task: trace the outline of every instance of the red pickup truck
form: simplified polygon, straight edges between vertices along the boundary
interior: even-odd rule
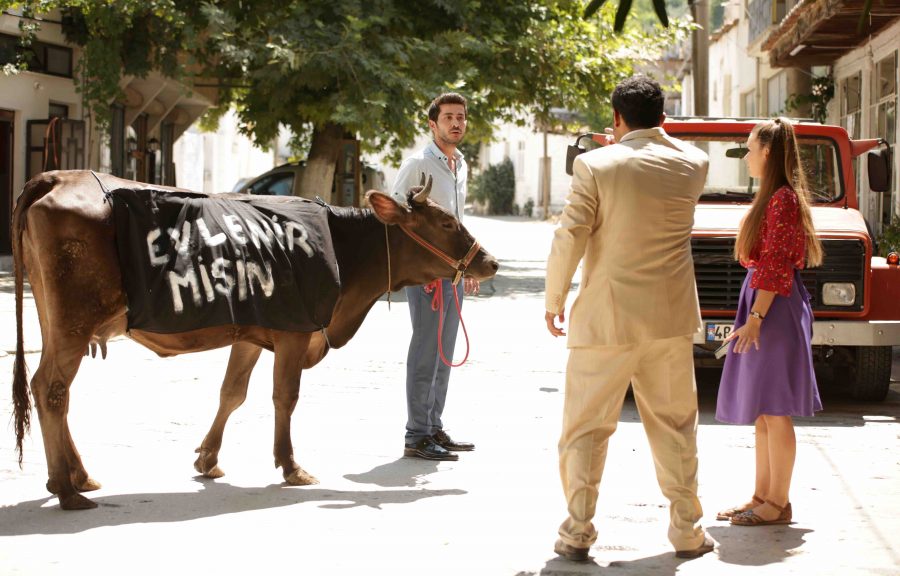
[[[869,226],[858,209],[857,171],[867,168],[869,188],[876,194],[889,190],[891,179],[890,149],[878,140],[851,140],[844,128],[797,120],[795,128],[814,202],[813,219],[825,252],[823,265],[802,271],[804,283],[812,298],[814,317],[813,349],[817,370],[834,370],[835,381],[848,384],[857,399],[882,401],[889,391],[893,346],[900,346],[900,269],[897,252],[879,258]],[[706,185],[696,211],[691,243],[704,330],[695,336],[695,361],[698,366],[715,366],[725,361],[716,359],[713,352],[732,329],[739,293],[746,272],[733,257],[733,247],[738,228],[759,184],[748,176],[744,160],[747,136],[759,119],[669,118],[663,126],[668,134],[689,142],[709,153],[710,165]],[[570,175],[573,157],[587,149],[582,143],[595,147],[606,143],[603,134],[582,134],[569,149],[566,168]]]

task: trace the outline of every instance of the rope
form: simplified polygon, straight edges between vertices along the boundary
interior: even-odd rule
[[[454,364],[445,357],[442,342],[442,335],[444,315],[443,312],[444,307],[443,300],[443,283],[441,279],[436,279],[424,287],[426,293],[434,293],[431,304],[432,310],[439,313],[438,342],[439,354],[441,359],[444,364],[450,367],[458,367],[464,364],[467,360],[470,349],[470,345],[466,328],[461,313],[458,293],[455,283],[453,290],[456,308],[463,330],[466,342],[466,353],[463,359],[459,363]]]

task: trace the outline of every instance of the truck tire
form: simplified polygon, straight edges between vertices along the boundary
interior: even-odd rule
[[[892,360],[892,348],[888,346],[861,346],[855,348],[855,362],[850,371],[853,398],[861,400],[881,402],[885,399],[889,391]]]

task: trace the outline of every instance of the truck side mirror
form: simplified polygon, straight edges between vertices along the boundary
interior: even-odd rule
[[[605,137],[602,141],[597,139],[598,135],[589,132],[581,134],[577,137],[574,145],[569,145],[567,149],[566,166],[565,165],[567,175],[573,175],[573,166],[575,158],[579,155],[587,151],[587,147],[581,144],[582,139],[588,139],[595,142],[593,149],[599,146],[605,145],[606,140]]]
[[[568,145],[567,150],[566,164],[565,168],[568,175],[573,175],[573,166],[575,158],[586,151],[586,148],[578,143],[577,139],[575,145]]]
[[[870,189],[876,192],[887,192],[890,190],[891,178],[891,150],[889,146],[885,146],[868,152],[867,157],[868,180]]]

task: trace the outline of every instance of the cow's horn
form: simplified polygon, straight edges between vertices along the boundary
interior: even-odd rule
[[[426,183],[425,179],[425,175],[423,173],[422,178],[422,183],[424,186],[420,191],[414,194],[413,199],[416,202],[422,204],[426,203],[430,193],[432,185],[432,176],[428,175]]]

